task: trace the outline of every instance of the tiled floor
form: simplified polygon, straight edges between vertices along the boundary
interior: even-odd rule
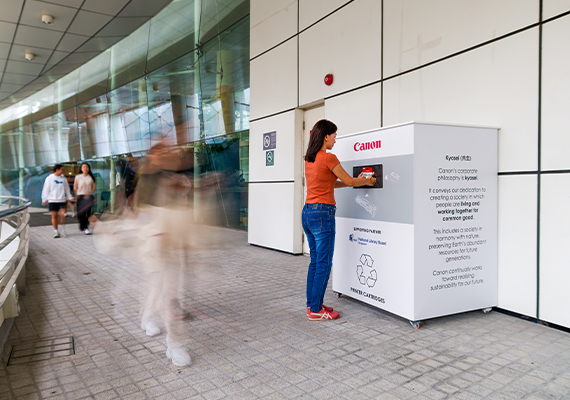
[[[22,314],[16,319],[4,351],[0,373],[0,399],[7,399],[293,399],[570,399],[570,334],[495,312],[488,314],[474,312],[430,320],[419,330],[414,330],[407,321],[345,297],[337,299],[330,291],[326,295],[326,303],[342,313],[338,321],[310,322],[306,319],[304,303],[304,282],[307,259],[247,245],[247,232],[203,227],[201,248],[193,252],[187,275],[183,300],[192,313],[192,319],[184,322],[193,363],[191,367],[177,368],[165,357],[165,335],[150,338],[140,329],[138,315],[144,290],[144,277],[138,261],[99,255],[94,248],[92,237],[81,235],[72,224],[69,238],[53,240],[51,227],[33,227],[27,274],[29,278],[26,295],[21,298]],[[13,345],[24,346],[46,338],[74,337],[76,353],[30,363],[6,366]]]

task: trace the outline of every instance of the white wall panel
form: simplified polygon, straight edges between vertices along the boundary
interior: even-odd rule
[[[498,234],[498,307],[532,317],[536,317],[536,302],[537,272],[536,263],[537,255],[536,251],[537,235],[537,176],[508,175],[499,177]]]
[[[384,2],[384,77],[388,77],[403,71],[425,64],[537,22],[539,18],[539,2],[535,0],[488,0],[468,1],[446,0],[393,0]]]
[[[542,175],[541,182],[540,229],[540,281],[539,304],[539,315],[540,319],[570,328],[570,313],[567,308],[570,303],[570,291],[567,286],[570,281],[570,206],[570,174],[554,174],[550,175]]]
[[[542,170],[570,169],[570,125],[568,121],[568,113],[570,109],[570,76],[568,72],[570,68],[570,16],[566,16],[545,24],[543,28],[542,90],[542,128],[541,132]]]
[[[325,118],[334,122],[338,128],[338,136],[359,132],[381,127],[381,84],[376,84],[326,100],[325,105]]]
[[[299,29],[300,31],[319,20],[348,2],[348,0],[299,0]]]
[[[294,38],[277,47],[269,52],[255,59],[250,62],[250,91],[251,111],[250,118],[253,120],[268,115],[280,112],[297,106],[297,89],[298,85],[297,78],[297,39]]]
[[[570,0],[543,0],[543,20],[547,19],[565,12],[570,11]]]
[[[250,175],[250,182],[263,181],[280,181],[300,179],[301,175],[296,176],[296,172],[299,172],[302,165],[301,159],[302,127],[302,122],[299,121],[297,115],[300,111],[297,110],[252,122],[250,126],[249,155]],[[276,131],[276,147],[274,150],[274,166],[266,166],[266,152],[263,148],[263,133]]]
[[[383,96],[384,126],[415,120],[428,122],[483,125],[500,127],[499,140],[499,171],[537,170],[538,92],[538,27],[463,54],[384,82]]]
[[[260,0],[250,0],[250,56],[252,58],[291,37],[297,33],[298,15],[298,4],[297,0],[276,1]]]
[[[249,185],[248,243],[297,254],[302,253],[302,228],[301,221],[302,199],[302,188],[300,184],[288,183],[254,183]]]
[[[303,105],[381,79],[381,2],[376,0],[359,0],[349,4],[299,35],[299,103]],[[334,75],[334,83],[330,86],[325,86],[324,81],[325,75],[330,73]]]

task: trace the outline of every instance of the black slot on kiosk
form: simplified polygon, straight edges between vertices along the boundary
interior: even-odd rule
[[[376,181],[375,185],[371,186],[367,186],[353,187],[353,189],[374,189],[383,188],[383,164],[375,164],[377,165],[359,166],[353,166],[353,177],[358,177],[362,172],[364,177],[366,177],[373,173],[377,180]]]

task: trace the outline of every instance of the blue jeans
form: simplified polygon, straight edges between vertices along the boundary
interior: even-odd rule
[[[308,270],[306,295],[307,299],[307,307],[310,307],[312,312],[319,312],[322,308],[325,291],[327,286],[331,270],[334,249],[335,235],[335,218],[336,206],[327,204],[316,203],[314,204],[305,204],[302,214],[302,225],[307,238],[310,250],[310,262]]]

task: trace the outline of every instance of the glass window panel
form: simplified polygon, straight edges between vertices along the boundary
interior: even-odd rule
[[[62,145],[62,153],[63,151],[62,161],[74,161],[82,159],[79,130],[76,118],[76,109],[75,107],[59,113],[54,116],[57,126],[61,133],[62,137],[61,141]]]
[[[199,37],[201,43],[205,43],[212,39],[229,28],[237,22],[243,19],[249,15],[250,5],[250,1],[236,0],[218,0],[214,1],[201,1],[200,33]],[[249,28],[249,20],[248,25]]]
[[[36,160],[38,165],[54,165],[57,161],[57,140],[52,117],[49,117],[42,120],[35,122],[32,127],[33,129],[33,140]]]
[[[195,32],[198,28],[199,18],[195,18],[196,10],[200,11],[201,0],[179,0],[171,3],[151,20],[147,69],[151,71],[156,69],[172,61],[196,48]]]
[[[149,109],[151,126],[151,135],[154,141],[164,139],[170,144],[184,144],[200,139],[201,113],[199,100],[199,69],[196,62],[197,58],[192,52],[190,55],[184,56],[149,75],[148,84]]]
[[[72,108],[76,105],[76,97],[78,92],[79,84],[79,69],[76,70],[65,76],[54,83],[55,87],[54,96],[55,94],[54,102],[56,105],[58,110],[64,110]]]
[[[24,197],[32,202],[32,207],[41,207],[41,195],[43,187],[44,182],[48,175],[52,173],[52,168],[43,168],[38,166],[34,168],[25,168],[24,185]],[[19,186],[17,180],[14,183],[15,187]]]
[[[150,25],[150,21],[139,28],[129,36],[122,40],[111,48],[109,88],[113,90],[144,75],[146,70],[146,63],[148,48]]]
[[[80,67],[79,74],[79,89],[78,102],[83,102],[94,98],[95,97],[106,93],[109,76],[110,63],[111,57],[111,49],[108,49],[84,65]]]
[[[150,136],[149,119],[147,103],[147,81],[143,78],[128,84],[109,93],[109,110],[111,118],[111,129],[113,150],[113,154],[121,154],[146,150],[150,147]]]
[[[77,107],[77,117],[79,128],[79,134],[83,158],[88,159],[111,155],[109,118],[106,101],[100,97],[86,102]]]
[[[2,167],[4,170],[17,169],[18,167],[18,150],[19,142],[18,142],[20,134],[19,130],[15,130],[8,132],[4,133],[0,136],[1,140],[1,155]]]
[[[247,17],[223,33],[218,40],[213,41],[202,47],[202,55],[200,59],[200,76],[202,92],[202,102],[204,113],[204,131],[207,138],[247,129],[249,123],[242,120],[245,114],[249,120],[249,21]]]
[[[54,91],[55,89],[53,85],[48,85],[48,86],[31,96],[25,100],[29,104],[31,113],[33,114],[33,120],[39,120],[47,117],[53,115]]]

